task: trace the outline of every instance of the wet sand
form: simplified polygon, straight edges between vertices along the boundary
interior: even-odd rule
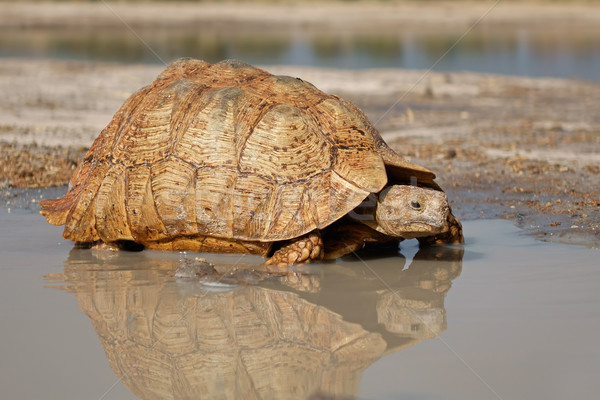
[[[301,77],[327,92],[338,94],[356,103],[374,123],[388,143],[406,157],[435,171],[439,182],[448,192],[459,217],[466,219],[503,217],[513,220],[521,227],[541,238],[598,247],[600,242],[600,117],[596,109],[600,101],[600,84],[573,80],[537,79],[470,73],[431,73],[403,70],[339,70],[289,66],[267,68],[272,72]],[[154,65],[131,65],[53,60],[3,59],[0,63],[0,92],[10,94],[0,98],[0,206],[28,206],[39,198],[14,189],[64,185],[92,142],[126,98],[134,91],[152,81],[163,67]],[[205,22],[227,24],[243,17],[246,24],[322,24],[326,15],[342,29],[352,22],[382,26],[386,24],[470,24],[485,12],[489,5],[458,2],[418,4],[409,2],[400,5],[360,3],[341,7],[330,4],[294,5],[203,4],[201,8],[185,3],[175,12],[163,4],[149,4],[142,8],[118,2],[110,7],[88,3],[0,4],[0,26],[63,26],[71,24],[91,24],[106,26],[123,23],[115,16],[114,11],[132,26],[155,24],[166,26]],[[504,2],[485,18],[485,24],[594,24],[600,22],[600,7],[593,5],[554,4],[538,7],[528,4]]]

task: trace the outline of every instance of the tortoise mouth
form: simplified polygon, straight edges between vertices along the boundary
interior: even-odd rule
[[[407,239],[417,238],[422,237],[429,236],[445,232],[444,231],[445,225],[442,221],[437,221],[432,223],[428,222],[420,221],[416,221],[414,222],[408,222],[393,224],[397,226],[393,229],[398,232],[397,236]]]
[[[436,235],[444,231],[444,225],[433,224],[429,224],[424,222],[414,222],[406,226],[406,232],[403,236],[404,238],[409,239],[421,237],[426,236]]]

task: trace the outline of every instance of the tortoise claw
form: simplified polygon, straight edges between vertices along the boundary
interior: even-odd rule
[[[458,219],[451,213],[450,213],[448,217],[447,224],[447,228],[445,232],[434,236],[419,238],[420,245],[428,246],[430,245],[453,244],[464,244],[464,239],[462,225]]]

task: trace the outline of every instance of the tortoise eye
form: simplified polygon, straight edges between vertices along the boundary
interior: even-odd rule
[[[417,210],[419,210],[421,208],[421,204],[416,200],[412,200],[411,203],[411,207]]]

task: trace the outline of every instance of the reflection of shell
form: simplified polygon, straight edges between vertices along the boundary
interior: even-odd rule
[[[123,383],[136,395],[146,399],[195,398],[201,393],[208,399],[222,393],[224,398],[304,398],[317,390],[338,394],[356,392],[360,372],[383,354],[387,345],[379,334],[366,332],[360,325],[346,322],[337,314],[301,299],[294,293],[249,286],[226,292],[207,292],[195,297],[181,297],[179,287],[173,282],[162,285],[128,285],[126,278],[112,286],[75,286],[80,307],[90,318],[99,336],[111,366]]]
[[[175,259],[155,259],[143,254],[135,257],[130,253],[121,253],[103,260],[92,256],[89,251],[73,250],[64,274],[68,289],[76,295],[80,308],[87,314],[100,338],[110,364],[116,375],[135,395],[145,399],[196,398],[305,398],[317,392],[335,396],[355,395],[362,370],[385,354],[435,336],[445,329],[444,293],[420,288],[420,282],[432,280],[434,269],[425,264],[395,272],[395,281],[389,276],[393,291],[381,291],[381,282],[340,276],[324,281],[323,290],[332,289],[330,293],[298,293],[255,286],[241,286],[225,291],[207,291],[194,281],[176,281],[169,275],[181,262]],[[378,317],[372,322],[350,322],[334,311],[344,301],[348,307],[366,306],[367,318]],[[331,287],[343,280],[352,293],[345,299],[340,299],[340,291]],[[426,323],[428,329],[414,330],[415,325]],[[310,301],[318,296],[320,306]],[[449,263],[447,268],[451,271],[456,263]]]
[[[293,392],[304,397],[317,388],[335,389],[337,385],[347,389],[349,379],[354,381],[357,373],[380,356],[386,347],[379,335],[366,332],[358,325],[345,323],[340,317],[322,308],[298,299],[294,294],[253,287],[245,287],[235,291],[209,294],[205,297],[182,298],[162,294],[162,300],[151,308],[155,311],[154,319],[150,320],[143,315],[146,308],[138,310],[139,317],[132,315],[122,338],[102,339],[113,369],[125,377],[137,375],[142,378],[128,385],[134,393],[146,396],[149,389],[159,398],[182,398],[195,397],[198,393],[215,394],[224,391],[227,398],[282,398]],[[342,372],[343,382],[335,382],[341,372],[336,364],[349,362],[350,370]],[[113,345],[115,352],[108,350]]]

